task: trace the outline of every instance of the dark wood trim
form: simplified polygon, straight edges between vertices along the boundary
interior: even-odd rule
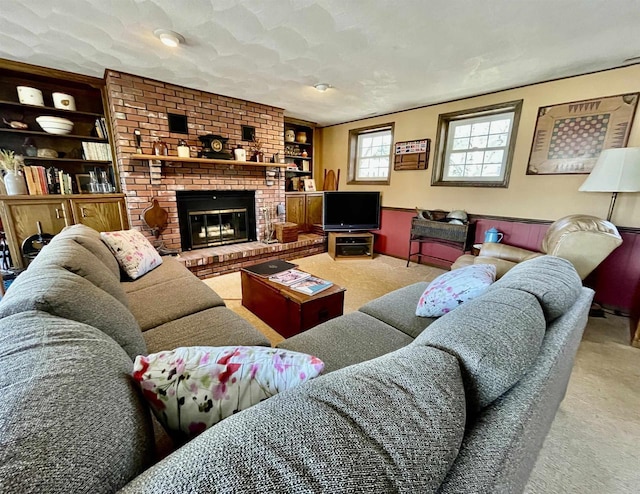
[[[394,145],[394,141],[395,121],[389,123],[377,124],[349,130],[348,140],[347,185],[390,185],[391,169],[392,160]],[[388,128],[391,130],[391,144],[389,158],[389,171],[386,180],[356,180],[356,174],[357,142],[358,136],[362,134],[384,130]]]
[[[517,100],[441,114],[438,117],[437,134],[431,181],[431,186],[462,187],[491,187],[508,188],[519,124],[524,99]],[[487,181],[481,180],[444,180],[445,166],[444,162],[450,122],[503,113],[509,111],[514,111],[512,128],[509,134],[509,146],[507,150],[507,158],[504,173],[502,180]]]
[[[554,78],[532,83],[514,86],[498,90],[485,92],[459,98],[448,100],[440,101],[406,109],[394,111],[386,113],[367,116],[361,118],[319,127],[320,128],[326,128],[343,125],[375,118],[384,117],[426,108],[449,104],[485,96],[499,94],[505,92],[548,83],[580,77],[621,69],[640,64],[640,60],[639,62],[625,64],[605,69],[596,70],[584,73],[561,77]]]
[[[83,83],[96,88],[104,88],[105,84],[104,79],[75,73],[62,70],[44,67],[6,59],[0,59],[0,69],[8,70],[51,78],[62,79],[66,82],[71,81],[79,83]]]
[[[556,220],[547,220],[528,218],[508,217],[504,216],[488,215],[476,214],[468,213],[469,219],[472,220],[476,220],[480,219],[485,220],[515,222],[527,224],[545,224],[549,225]],[[617,226],[616,227],[620,233],[636,234],[640,234],[640,227],[633,227]],[[383,210],[411,213],[415,213],[415,208],[406,208],[382,206]]]

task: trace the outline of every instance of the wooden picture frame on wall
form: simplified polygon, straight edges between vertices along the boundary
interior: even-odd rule
[[[601,152],[606,149],[625,147],[627,144],[640,93],[626,94],[548,106],[539,108],[526,175],[564,174],[590,174]]]
[[[422,170],[427,169],[430,149],[430,139],[420,139],[420,140],[396,142],[394,148],[395,148],[394,163],[394,170]]]

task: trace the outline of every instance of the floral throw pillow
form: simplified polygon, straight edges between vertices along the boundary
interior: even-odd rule
[[[268,347],[228,346],[224,347],[184,347],[135,358],[133,377],[139,384],[143,394],[155,415],[169,433],[177,439],[190,439],[230,415],[250,407],[282,391],[296,386],[320,374],[325,364],[316,357],[301,353]]]
[[[483,294],[496,279],[496,266],[489,264],[477,264],[447,272],[434,279],[427,287],[419,300],[416,311],[416,316],[427,317],[439,317],[453,310],[461,304]]]
[[[121,268],[130,278],[134,280],[162,264],[162,259],[155,248],[151,244],[142,233],[136,230],[121,230],[123,231],[103,232],[100,233],[101,237],[113,253]]]

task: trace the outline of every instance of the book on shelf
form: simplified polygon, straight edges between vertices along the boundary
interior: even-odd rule
[[[37,195],[60,194],[61,192],[60,184],[61,184],[59,177],[62,172],[54,167],[34,166],[24,166],[24,174],[26,181],[29,195]]]
[[[309,278],[311,274],[300,271],[296,269],[290,269],[288,270],[269,277],[269,280],[284,285],[289,286],[299,281]]]
[[[290,288],[305,294],[310,295],[314,295],[333,286],[332,282],[312,276],[310,276],[289,286]]]
[[[103,143],[82,141],[83,156],[85,160],[98,161],[112,161],[110,148],[108,143]]]
[[[95,125],[96,135],[100,138],[104,139],[108,138],[108,135],[106,126],[106,122],[104,117],[100,117],[95,120]]]

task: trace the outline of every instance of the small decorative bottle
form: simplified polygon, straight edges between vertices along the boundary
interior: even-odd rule
[[[178,143],[177,149],[178,157],[189,158],[190,156],[190,149],[185,140],[181,139],[180,139]]]
[[[159,138],[156,138],[156,139],[153,145],[154,154],[158,156],[167,156],[168,154],[168,148],[166,143]]]

